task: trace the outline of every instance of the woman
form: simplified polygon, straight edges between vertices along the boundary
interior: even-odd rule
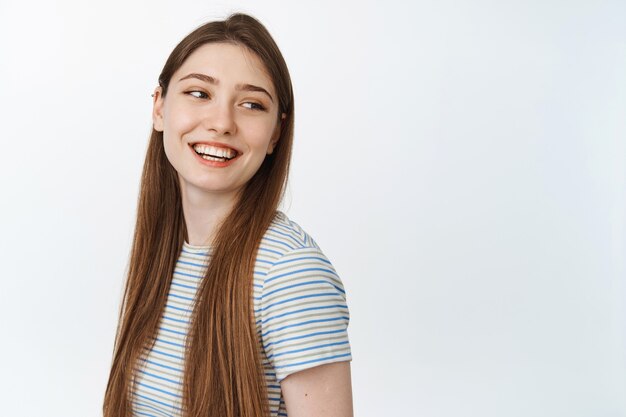
[[[166,62],[153,95],[153,129],[143,170],[136,225],[112,365],[103,407],[105,417],[137,415],[170,416],[352,416],[352,402],[350,368],[351,353],[347,332],[349,317],[344,289],[330,262],[309,235],[277,209],[287,179],[293,136],[294,106],[290,77],[281,53],[266,29],[255,18],[237,13],[224,21],[210,22],[194,30],[177,45]]]

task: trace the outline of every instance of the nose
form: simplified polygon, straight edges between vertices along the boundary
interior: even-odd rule
[[[236,131],[236,126],[233,109],[227,102],[217,102],[206,110],[206,114],[204,118],[204,124],[206,129],[214,132],[219,135],[233,135]]]

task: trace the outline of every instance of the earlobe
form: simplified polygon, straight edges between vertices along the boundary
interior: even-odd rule
[[[162,87],[158,86],[152,95],[153,99],[153,112],[152,110],[153,126],[154,130],[161,132],[163,131],[163,121],[162,110],[163,104],[162,91]]]
[[[273,153],[273,151],[279,139],[281,134],[283,121],[284,121],[286,117],[286,113],[282,113],[280,121],[277,125],[274,132],[273,137],[270,142],[267,153],[268,155]]]
[[[269,155],[273,153],[275,147],[277,142],[278,142],[279,137],[277,134],[276,137],[271,140],[268,149],[267,154]]]

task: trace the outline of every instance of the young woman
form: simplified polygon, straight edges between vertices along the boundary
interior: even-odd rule
[[[103,405],[104,417],[139,416],[287,416],[353,416],[350,368],[351,352],[347,332],[349,316],[343,284],[315,241],[302,228],[277,209],[287,178],[292,146],[294,106],[290,76],[281,53],[266,29],[255,18],[237,13],[224,21],[209,22],[193,31],[178,44],[166,62],[153,95],[153,127],[143,171],[136,225],[112,365]]]

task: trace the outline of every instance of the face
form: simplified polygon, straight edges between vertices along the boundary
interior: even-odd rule
[[[156,88],[154,96],[153,119],[154,130],[163,131],[164,149],[168,159],[178,173],[182,194],[196,193],[233,196],[247,183],[258,170],[266,156],[272,152],[279,137],[281,119],[278,114],[278,101],[273,84],[259,58],[245,47],[227,43],[210,43],[197,48],[173,75],[164,99],[161,87]]]

